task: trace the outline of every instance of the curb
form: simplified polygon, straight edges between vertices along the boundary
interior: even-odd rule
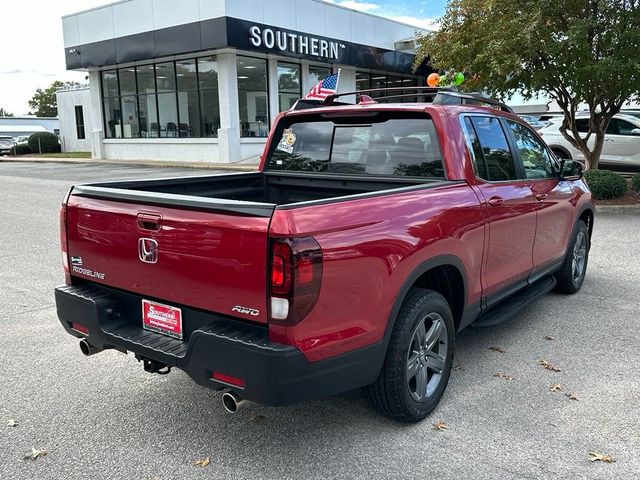
[[[596,205],[596,214],[633,214],[640,215],[640,205]]]
[[[147,161],[141,160],[134,160],[130,161],[120,160],[106,160],[102,159],[98,160],[87,158],[60,158],[32,157],[24,156],[26,157],[12,158],[3,157],[0,162],[55,163],[80,164],[95,164],[108,165],[131,166],[140,166],[162,168],[186,168],[216,170],[245,171],[256,171],[259,164],[227,164],[196,162]]]

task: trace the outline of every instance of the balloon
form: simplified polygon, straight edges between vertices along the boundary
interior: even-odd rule
[[[457,86],[461,85],[465,80],[464,74],[459,72],[454,75],[454,81],[453,83]]]
[[[427,78],[427,85],[431,87],[435,87],[439,85],[440,75],[437,73],[431,73]]]

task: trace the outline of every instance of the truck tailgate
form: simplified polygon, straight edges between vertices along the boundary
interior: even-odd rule
[[[221,210],[200,210],[148,205],[72,195],[67,205],[68,250],[71,275],[138,294],[148,299],[178,306],[182,305],[263,323],[267,323],[267,269],[269,216]]]

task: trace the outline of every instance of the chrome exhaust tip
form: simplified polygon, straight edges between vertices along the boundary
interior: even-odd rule
[[[85,339],[81,339],[79,344],[82,354],[88,357],[94,355],[103,351],[103,349],[90,345]]]
[[[224,407],[226,411],[233,414],[237,413],[238,409],[247,401],[242,399],[238,395],[233,392],[229,391],[224,393],[222,397],[222,402]]]

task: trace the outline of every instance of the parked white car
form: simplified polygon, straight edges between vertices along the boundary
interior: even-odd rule
[[[601,165],[625,169],[640,169],[640,118],[630,114],[618,114],[611,121],[605,135],[605,140],[600,160]],[[560,158],[584,161],[584,157],[581,152],[570,144],[562,135],[559,130],[563,117],[559,117],[551,120],[550,124],[543,128],[538,132],[556,155]],[[588,125],[589,119],[588,115],[577,117],[577,126],[580,133],[585,135],[588,131]],[[593,135],[588,144],[592,147],[594,140]]]

